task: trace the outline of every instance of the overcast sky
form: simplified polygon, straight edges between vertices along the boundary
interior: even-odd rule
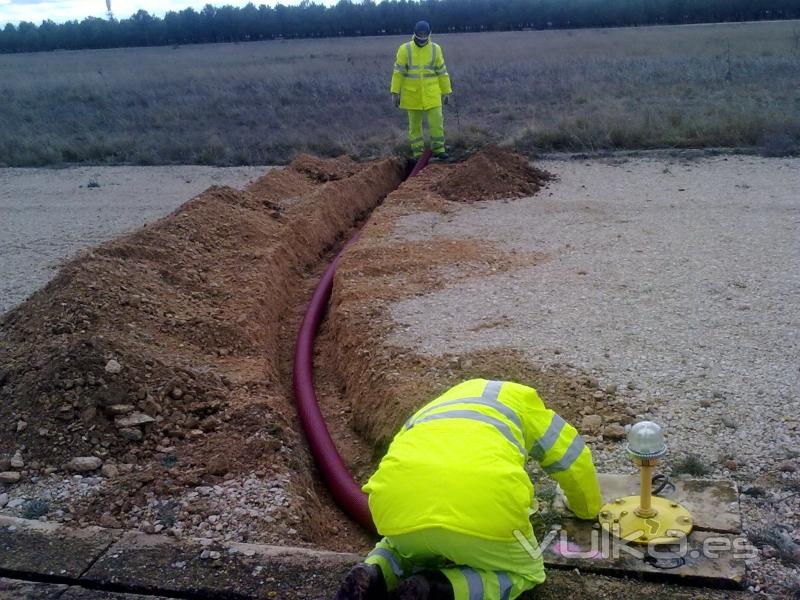
[[[38,25],[44,20],[49,19],[59,23],[71,20],[81,20],[87,16],[104,17],[106,12],[105,0],[0,0],[0,27],[9,22],[17,24],[21,21],[30,21]],[[238,6],[245,6],[249,0],[111,0],[113,12],[116,18],[126,18],[138,10],[143,9],[154,15],[162,16],[170,10],[181,10],[190,6],[200,10],[205,4],[211,3],[216,6],[227,4]],[[274,0],[252,0],[255,5],[278,3]],[[282,0],[285,5],[298,4],[300,0]]]

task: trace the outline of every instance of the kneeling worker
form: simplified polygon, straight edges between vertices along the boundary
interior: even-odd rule
[[[534,497],[533,486],[524,468],[530,453],[563,488],[569,507],[579,518],[594,519],[603,503],[590,451],[574,428],[545,406],[534,389],[517,383],[474,379],[455,386],[414,414],[394,439],[376,471],[364,487],[376,527],[383,538],[365,560],[349,572],[335,600],[375,600],[386,597],[401,600],[512,600],[545,580],[542,556],[529,550],[538,548],[529,516]]]
[[[431,26],[425,21],[419,21],[415,26],[412,41],[402,44],[397,52],[391,84],[391,91],[395,105],[406,110],[408,114],[409,139],[413,156],[416,160],[423,152],[425,145],[422,127],[424,117],[427,117],[429,127],[432,153],[436,158],[444,160],[448,158],[446,151],[443,123],[442,103],[447,104],[449,96],[452,92],[451,85],[440,46],[430,40]]]

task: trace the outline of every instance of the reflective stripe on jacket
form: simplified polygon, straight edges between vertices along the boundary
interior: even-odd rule
[[[420,110],[427,110],[442,105],[441,96],[452,93],[451,85],[440,46],[430,41],[424,46],[420,48],[412,41],[401,45],[397,52],[391,84],[391,92],[400,94],[401,100],[400,107],[405,109]]]
[[[379,533],[387,537],[433,527],[440,527],[487,539],[510,540],[516,530],[528,537],[533,533],[528,514],[533,498],[533,487],[525,470],[526,455],[531,454],[562,487],[573,512],[581,518],[595,518],[602,504],[598,482],[590,451],[574,428],[545,406],[533,388],[516,383],[474,379],[455,386],[414,414],[395,437],[377,470],[363,488],[369,495],[369,505]]]

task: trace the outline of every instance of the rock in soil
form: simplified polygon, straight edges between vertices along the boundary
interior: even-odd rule
[[[76,457],[67,463],[66,468],[67,470],[78,473],[89,472],[99,469],[102,465],[102,460],[97,457]]]
[[[19,482],[21,478],[21,473],[14,471],[8,471],[6,472],[0,472],[0,483],[9,484],[13,484]]]
[[[22,469],[25,464],[20,451],[17,451],[11,459],[10,462],[10,466],[15,469]]]

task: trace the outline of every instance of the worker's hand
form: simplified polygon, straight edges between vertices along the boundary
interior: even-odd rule
[[[556,496],[560,499],[567,510],[571,511],[570,505],[565,493],[561,486],[557,484],[556,489]]]
[[[442,96],[442,100],[444,105],[448,105],[449,103],[450,96],[449,94]]]
[[[393,104],[396,108],[400,106],[400,94],[393,93],[392,96]]]

